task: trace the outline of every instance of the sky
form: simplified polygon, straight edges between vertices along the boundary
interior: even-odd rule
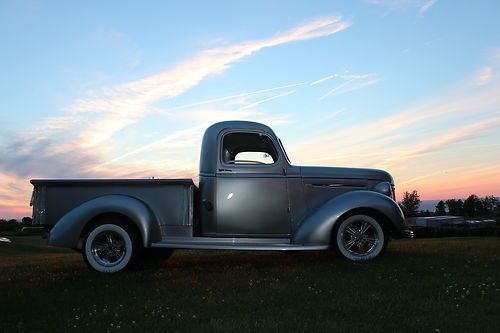
[[[215,122],[225,120],[251,120],[269,124],[282,140],[293,164],[379,168],[389,171],[395,177],[398,198],[406,191],[417,190],[422,199],[464,198],[471,194],[500,196],[500,1],[388,0],[333,1],[143,1],[18,1],[2,0],[0,6],[0,218],[17,218],[30,215],[31,178],[197,178],[200,143],[205,128]]]

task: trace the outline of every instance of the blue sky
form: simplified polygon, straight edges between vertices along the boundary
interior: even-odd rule
[[[212,122],[229,119],[248,119],[269,123],[282,138],[293,161],[299,164],[338,165],[384,168],[395,175],[399,191],[418,189],[424,198],[435,199],[471,194],[500,194],[500,129],[500,26],[498,1],[368,0],[364,1],[308,1],[188,2],[127,2],[1,1],[0,6],[0,61],[2,98],[0,102],[0,179],[8,185],[0,194],[0,214],[12,216],[26,212],[30,193],[29,178],[122,177],[196,177],[199,142],[204,128]]]

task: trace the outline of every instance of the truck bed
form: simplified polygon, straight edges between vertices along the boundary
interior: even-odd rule
[[[78,179],[56,180],[48,179],[40,180],[30,180],[34,187],[31,204],[33,205],[33,224],[46,226],[49,228],[58,222],[65,214],[87,201],[106,195],[123,195],[135,198],[145,203],[152,211],[156,218],[162,234],[166,234],[167,229],[175,229],[176,233],[188,236],[192,235],[193,217],[193,200],[194,193],[197,189],[191,179]]]

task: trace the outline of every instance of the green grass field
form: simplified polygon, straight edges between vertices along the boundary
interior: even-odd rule
[[[293,254],[266,252],[178,251],[160,267],[109,275],[94,273],[87,269],[79,253],[46,247],[38,236],[12,237],[12,243],[0,243],[0,332],[55,332],[178,331],[300,331],[441,332],[462,331],[500,332],[500,238],[462,238],[403,240],[390,243],[386,255],[372,262],[350,263],[329,252],[307,252]]]

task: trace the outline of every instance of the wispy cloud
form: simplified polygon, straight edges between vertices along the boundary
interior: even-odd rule
[[[313,86],[324,82],[332,79],[338,77],[337,73],[332,75],[329,75],[325,77],[321,78],[310,83],[310,86]]]
[[[235,99],[242,98],[254,95],[259,95],[264,93],[296,87],[302,86],[308,84],[308,82],[302,82],[298,83],[291,84],[278,86],[276,87],[263,89],[247,92],[238,93],[220,97],[205,100],[187,104],[175,107],[169,109],[169,111],[174,111],[178,110],[191,108],[225,101]]]
[[[457,162],[471,164],[456,157],[447,164],[448,156],[455,156],[458,149],[470,149],[472,153],[477,142],[497,133],[500,127],[500,93],[500,79],[496,74],[497,65],[493,61],[474,75],[448,91],[429,100],[385,116],[372,119],[358,120],[357,124],[341,129],[331,130],[322,135],[315,134],[315,137],[302,139],[300,143],[291,146],[291,156],[297,159],[296,163],[374,167],[384,168],[394,173],[397,180],[403,173],[407,178],[411,173],[413,181],[404,185],[419,188],[426,197],[453,190],[450,183],[438,182],[442,189],[438,192],[427,185],[425,175],[433,174],[426,169],[436,170],[428,163],[434,159],[440,163],[439,169],[452,169]],[[494,153],[488,161],[481,161],[488,167],[498,167],[499,159]],[[485,191],[494,188],[493,184],[500,185],[500,177],[491,178],[490,185],[484,187]],[[486,151],[496,151],[497,147],[490,144],[477,146]],[[469,184],[459,191],[465,192],[473,185]],[[335,148],[332,152],[331,146],[324,143],[335,143]],[[478,77],[483,79],[478,86]],[[484,68],[492,68],[487,72]]]
[[[171,148],[164,144],[169,143],[174,139],[185,137],[185,131],[190,131],[189,136],[198,138],[197,142],[201,141],[201,137],[204,129],[209,125],[214,122],[233,119],[250,120],[263,122],[270,125],[277,124],[285,124],[291,121],[287,114],[276,115],[272,117],[267,116],[261,112],[251,110],[265,103],[294,94],[297,90],[295,89],[273,95],[248,103],[236,109],[199,108],[200,106],[248,96],[261,94],[292,87],[299,88],[306,85],[313,86],[325,81],[330,77],[346,80],[347,85],[340,88],[337,94],[345,93],[365,87],[378,81],[378,78],[373,74],[334,74],[328,77],[313,81],[312,83],[304,82],[286,85],[244,93],[234,94],[193,103],[174,108],[169,110],[189,109],[181,114],[180,117],[187,117],[193,121],[202,122],[200,125],[168,135],[161,139],[159,139],[136,148],[97,166],[92,168],[93,170],[122,160],[131,156],[143,153],[146,151]],[[331,118],[340,114],[344,110],[338,110]],[[336,93],[331,90],[330,94]]]
[[[385,145],[390,143],[396,147],[401,140],[411,138],[420,141],[422,137],[429,137],[429,123],[434,125],[446,122],[451,125],[451,120],[464,122],[468,120],[470,128],[476,125],[486,126],[489,122],[496,124],[496,116],[499,112],[497,108],[500,103],[500,83],[481,89],[459,89],[433,101],[425,102],[420,105],[409,108],[384,117],[366,121],[332,133],[305,140],[296,147],[296,155],[307,160],[309,156],[331,156],[326,152],[322,151],[325,147],[321,142],[336,142],[339,146],[335,148],[335,153],[332,159],[337,159],[345,153],[349,156],[357,157],[362,156],[364,152],[374,151],[383,141]],[[376,163],[381,164],[384,155],[380,149],[379,159]],[[451,133],[457,131],[461,128],[456,125],[451,127]],[[400,150],[393,153],[402,156],[406,154],[404,150]],[[356,160],[347,160],[346,163],[352,163]],[[352,153],[356,151],[360,152],[356,156]],[[406,145],[406,149],[410,149],[411,145]],[[393,160],[398,157],[393,155]],[[351,133],[356,133],[355,137]]]
[[[422,14],[429,10],[433,6],[437,3],[437,0],[366,0],[367,3],[375,5],[379,5],[389,9],[393,11],[396,10],[400,11],[404,10],[415,9],[421,14]]]
[[[428,10],[437,3],[437,0],[428,0],[419,8],[419,12],[422,13],[426,12]]]
[[[118,144],[112,140],[115,134],[136,123],[146,116],[165,111],[156,106],[157,102],[174,98],[193,88],[208,76],[218,74],[229,68],[235,63],[265,48],[275,47],[283,44],[328,36],[348,28],[350,24],[338,16],[310,20],[291,29],[268,38],[246,41],[223,47],[207,49],[167,70],[138,80],[104,88],[76,101],[63,110],[61,115],[48,118],[37,124],[27,133],[2,143],[0,151],[5,158],[0,161],[0,170],[8,170],[19,177],[105,177],[111,174],[105,171],[114,163],[140,152],[151,150],[155,147],[171,147],[182,141],[181,137],[194,133],[200,133],[205,123],[178,130],[152,143],[143,145],[117,156],[113,152]],[[196,106],[227,100],[237,97],[254,96],[308,84],[303,82],[227,96],[176,108],[171,117],[178,117]],[[261,104],[293,93],[293,91],[286,91],[275,96],[269,96],[242,107],[241,114]],[[270,117],[261,114],[262,118],[271,118],[278,122],[282,122],[287,118],[279,115]],[[126,171],[115,173],[114,177],[122,176]]]
[[[198,148],[204,130],[211,124],[218,121],[233,119],[239,119],[243,120],[251,118],[257,122],[260,116],[262,122],[271,123],[278,121],[282,123],[287,121],[283,117],[262,119],[263,114],[258,112],[250,112],[250,110],[264,103],[293,94],[296,90],[292,90],[259,100],[235,110],[201,109],[196,109],[192,111],[185,112],[183,116],[187,116],[198,121],[202,120],[202,124],[186,129],[177,131],[164,137],[134,149],[110,160],[94,168],[99,168],[119,161],[134,155],[142,153],[149,150],[162,148],[163,150],[170,149],[172,145],[178,144],[179,140],[186,138],[196,138],[194,148]]]
[[[114,158],[100,165],[100,166],[104,166],[113,163],[130,156],[133,155],[144,152],[157,146],[162,146],[165,148],[167,148],[169,144],[178,143],[179,139],[189,138],[200,133],[206,126],[206,124],[202,124],[194,127],[174,132],[173,134],[168,135],[160,140],[152,142],[130,151],[120,156]]]
[[[493,68],[490,66],[485,66],[477,71],[474,76],[474,80],[475,84],[480,85],[484,85],[490,82],[493,78]]]
[[[296,90],[292,90],[284,93],[279,94],[260,100],[244,106],[240,109],[250,109],[254,108],[259,105],[276,99],[290,95],[296,92]]]
[[[244,42],[224,47],[209,49],[183,62],[172,69],[143,79],[109,88],[104,90],[99,97],[79,100],[67,109],[72,114],[93,114],[92,122],[88,122],[85,130],[73,143],[87,147],[95,145],[110,138],[115,133],[147,114],[155,111],[154,103],[160,100],[178,96],[196,85],[209,75],[221,73],[230,67],[233,63],[251,55],[263,49],[287,43],[331,35],[350,27],[348,23],[338,16],[313,20],[300,25],[288,31],[269,38]]]
[[[439,152],[450,148],[457,144],[463,143],[482,136],[486,134],[492,129],[497,128],[500,124],[500,117],[496,117],[457,127],[451,130],[430,138],[430,139],[418,142],[413,145],[407,146],[405,151],[386,157],[378,163],[379,165],[387,168],[391,168],[406,163],[412,159]]]
[[[364,88],[369,86],[375,84],[380,81],[378,76],[374,74],[367,74],[363,75],[342,75],[336,76],[346,80],[339,84],[320,97],[320,100],[333,96],[342,94]],[[325,81],[325,77],[324,79],[313,82],[317,84]]]

